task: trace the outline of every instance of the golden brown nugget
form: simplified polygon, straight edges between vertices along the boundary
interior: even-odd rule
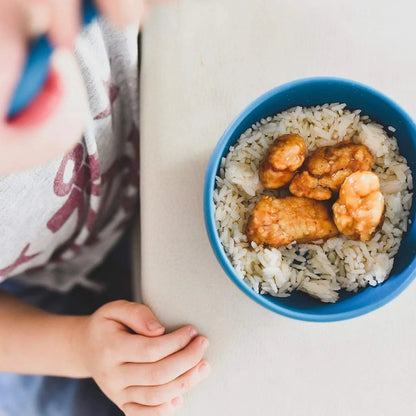
[[[304,171],[295,175],[289,187],[290,192],[294,195],[301,197],[306,197],[318,200],[328,200],[338,191],[346,178],[353,173],[359,170],[370,170],[374,163],[374,159],[370,151],[365,145],[347,142],[343,142],[333,146],[328,146],[319,148],[310,156],[306,162]]]
[[[338,231],[331,217],[329,209],[325,203],[307,198],[300,198],[291,196],[283,198],[278,198],[270,196],[264,196],[257,204],[254,208],[249,219],[247,229],[247,236],[249,241],[252,241],[259,245],[266,244],[275,247],[287,245],[295,241],[300,243],[329,238],[338,234]]]
[[[305,159],[306,150],[306,146],[303,138],[296,134],[287,134],[279,137],[275,140],[270,148],[268,153],[259,168],[259,178],[264,187],[270,189],[276,189],[284,186],[290,182],[296,172],[302,165]]]

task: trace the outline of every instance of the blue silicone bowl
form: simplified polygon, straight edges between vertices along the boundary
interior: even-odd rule
[[[341,292],[339,301],[333,304],[325,304],[301,292],[294,292],[289,298],[279,298],[255,293],[247,284],[238,277],[220,242],[215,222],[213,196],[216,176],[221,159],[244,131],[254,123],[266,117],[298,105],[307,106],[336,102],[346,103],[349,109],[362,109],[362,114],[369,115],[371,119],[385,126],[392,126],[396,128],[394,135],[398,140],[401,154],[406,157],[414,178],[416,178],[416,124],[402,108],[389,98],[376,90],[351,80],[327,77],[317,77],[297,80],[274,88],[258,98],[242,111],[226,130],[216,146],[210,159],[205,178],[204,201],[204,213],[207,232],[213,251],[224,270],[231,279],[245,294],[258,303],[276,313],[299,320],[322,322],[336,321],[353,318],[379,308],[400,294],[412,281],[416,275],[416,226],[414,222],[414,197],[410,218],[412,226],[404,236],[389,279],[376,287],[368,287],[356,293]]]

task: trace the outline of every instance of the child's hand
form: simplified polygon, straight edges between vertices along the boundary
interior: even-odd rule
[[[186,326],[164,336],[164,330],[148,307],[143,305],[125,301],[116,301],[103,306],[87,319],[85,327],[85,338],[82,342],[82,353],[87,371],[95,380],[105,394],[128,416],[143,415],[170,415],[182,401],[182,394],[194,386],[209,374],[209,364],[201,360],[208,345],[208,340],[202,336],[197,336],[197,331],[191,326]]]

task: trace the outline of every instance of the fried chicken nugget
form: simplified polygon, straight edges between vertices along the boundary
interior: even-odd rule
[[[331,217],[329,209],[325,203],[307,198],[300,198],[291,196],[282,198],[278,198],[270,196],[264,196],[254,208],[249,219],[247,229],[247,236],[249,241],[252,241],[259,245],[266,244],[275,247],[287,245],[295,241],[301,243],[324,239],[337,235],[338,231]]]
[[[365,145],[346,142],[342,142],[336,145],[323,147],[316,150],[308,159],[305,164],[305,170],[295,175],[289,187],[290,192],[295,196],[312,198],[318,200],[328,200],[338,191],[346,178],[353,173],[359,170],[370,170],[374,163],[374,159],[370,151]]]
[[[276,189],[282,187],[290,182],[294,175],[296,170],[300,168],[305,160],[306,148],[305,142],[303,138],[296,134],[287,134],[279,137],[275,140],[270,148],[268,153],[259,168],[259,178],[264,187],[270,189]]]

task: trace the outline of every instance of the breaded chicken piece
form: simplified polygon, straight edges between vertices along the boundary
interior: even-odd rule
[[[328,200],[338,191],[346,178],[353,173],[359,170],[370,170],[374,163],[374,159],[370,151],[365,145],[347,142],[343,142],[333,146],[322,147],[318,149],[310,156],[306,162],[304,171],[295,175],[289,187],[290,192],[294,195],[301,197],[306,197],[318,200]]]
[[[307,171],[304,171],[297,174],[296,175],[289,186],[289,191],[294,195],[301,197],[305,197],[320,201],[325,200],[329,200],[332,196],[332,191],[331,189],[320,184],[320,179],[313,176]]]
[[[288,184],[293,177],[296,170],[300,168],[305,160],[306,146],[303,138],[296,134],[287,134],[279,137],[275,140],[270,148],[268,153],[259,168],[259,178],[264,187],[270,189],[276,189]]]
[[[249,219],[247,229],[247,236],[249,241],[252,241],[259,245],[265,244],[276,247],[287,245],[294,241],[299,242],[309,242],[320,239],[325,239],[337,235],[338,231],[330,215],[329,209],[325,203],[306,198],[291,197],[279,198],[268,196],[264,196],[257,204],[254,208]]]
[[[352,174],[346,179],[341,187],[339,198],[333,205],[334,220],[337,227],[340,232],[346,235],[351,236],[362,241],[368,241],[374,233],[382,220],[385,208],[384,198],[380,190],[380,184],[378,176],[375,173],[367,171],[359,171]]]

